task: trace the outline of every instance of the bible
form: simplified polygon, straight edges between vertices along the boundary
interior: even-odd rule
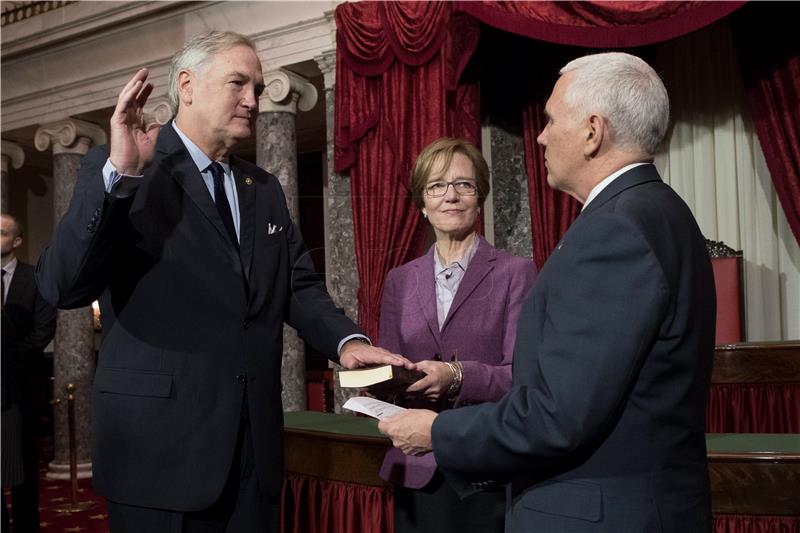
[[[377,365],[356,369],[339,371],[339,378],[341,387],[348,388],[368,388],[370,392],[379,392],[384,393],[392,391],[402,391],[413,383],[425,377],[425,373],[419,370],[410,370],[400,366],[386,365]]]

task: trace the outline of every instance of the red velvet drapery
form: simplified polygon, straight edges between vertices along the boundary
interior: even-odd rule
[[[412,199],[409,184],[410,165],[424,146],[439,137],[447,135],[464,137],[477,144],[479,140],[479,96],[477,83],[461,81],[461,73],[478,42],[478,25],[470,18],[453,11],[452,4],[443,2],[364,2],[340,5],[336,10],[337,34],[337,61],[335,171],[349,171],[351,177],[356,253],[361,287],[358,294],[360,323],[367,334],[376,340],[381,295],[384,279],[389,270],[421,254],[425,227]]]
[[[523,131],[526,169],[528,178],[528,187],[531,217],[531,227],[533,246],[533,256],[537,269],[541,270],[549,256],[555,248],[563,235],[580,212],[581,206],[576,200],[565,193],[551,188],[547,182],[547,172],[544,162],[544,150],[538,144],[536,139],[545,126],[544,109],[547,97],[542,95],[531,100],[523,112]]]
[[[676,37],[713,22],[741,6],[742,2],[507,2],[486,0],[478,2],[365,2],[340,5],[336,11],[338,55],[336,104],[335,171],[349,170],[352,182],[356,251],[361,286],[359,292],[359,321],[370,336],[377,333],[378,307],[384,279],[388,270],[420,254],[424,228],[411,200],[407,183],[409,166],[424,145],[442,135],[462,136],[478,142],[480,113],[477,82],[460,77],[478,42],[478,27],[474,19],[499,28],[549,42],[597,47],[632,47]],[[542,154],[527,153],[526,158],[529,173],[533,218],[533,235],[537,266],[541,265],[578,209],[574,204],[544,189],[544,176],[537,164]],[[526,151],[536,150],[533,116],[545,102],[537,101],[526,112]],[[556,216],[556,231],[549,227],[548,213]]]
[[[792,516],[757,516],[724,514],[714,516],[713,533],[800,533],[800,519]]]
[[[474,1],[461,1],[457,2],[457,9],[473,16],[482,22],[505,31],[548,42],[595,48],[630,48],[663,41],[697,30],[729,14],[739,8],[745,2],[689,1],[559,1],[524,2],[487,0]]]
[[[394,509],[392,492],[382,487],[374,487],[327,480],[306,476],[291,474],[284,479],[281,505],[282,509],[280,531],[284,533],[338,533],[345,532],[378,533],[391,532],[394,528]],[[292,510],[292,514],[287,514],[286,510]]]
[[[740,11],[732,19],[733,35],[742,70],[747,98],[751,108],[751,114],[772,180],[789,225],[796,240],[800,243],[800,41],[797,37],[795,17],[784,5],[776,4],[768,10],[751,8]],[[765,33],[762,28],[770,28]]]
[[[653,43],[676,37],[698,29],[727,15],[741,6],[741,2],[509,2],[482,1],[478,2],[458,2],[458,8],[495,27],[542,41],[586,47],[630,48]],[[542,85],[551,83],[548,75],[532,80],[531,97],[523,113],[525,159],[528,178],[534,260],[539,270],[581,209],[579,203],[565,194],[551,189],[547,184],[543,150],[535,141],[544,126],[542,115],[551,87]]]
[[[706,431],[710,433],[800,433],[800,385],[791,383],[764,383],[742,384],[712,384],[707,411]]]

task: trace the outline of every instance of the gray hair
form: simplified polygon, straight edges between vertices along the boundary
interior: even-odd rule
[[[170,104],[173,114],[177,114],[180,101],[179,97],[178,76],[182,69],[195,70],[200,68],[212,57],[216,54],[230,49],[238,45],[245,45],[257,52],[255,45],[250,39],[238,33],[227,31],[210,31],[193,37],[172,57],[169,75],[169,85],[168,89]]]
[[[577,119],[582,119],[592,112],[601,114],[609,123],[613,142],[622,148],[640,149],[652,155],[665,135],[669,122],[669,100],[665,86],[653,68],[640,58],[626,53],[613,52],[589,55],[571,61],[560,70],[561,75],[574,71],[574,77],[565,94],[565,101]]]

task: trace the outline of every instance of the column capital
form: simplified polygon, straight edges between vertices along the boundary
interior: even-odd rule
[[[336,49],[329,49],[322,52],[322,54],[314,57],[314,60],[323,74],[324,82],[324,86],[326,90],[331,89],[335,86],[336,64]]]
[[[2,149],[2,172],[8,172],[9,163],[14,169],[18,169],[23,165],[25,157],[24,150],[16,143],[9,141],[3,140],[1,141]]]
[[[318,96],[316,87],[303,77],[283,69],[267,72],[264,77],[265,91],[260,97],[259,106],[261,112],[287,112],[295,115],[298,109],[302,111],[307,111],[313,108],[317,101]]]
[[[67,119],[40,126],[34,135],[34,143],[38,151],[45,151],[52,145],[53,154],[73,154],[84,155],[92,145],[98,145],[107,143],[107,135],[101,127],[95,124],[76,119]]]
[[[143,111],[145,129],[154,124],[163,126],[169,122],[172,118],[173,114],[168,95],[154,97],[151,95],[148,99]]]

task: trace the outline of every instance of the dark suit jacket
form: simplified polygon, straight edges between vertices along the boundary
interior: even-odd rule
[[[257,471],[262,490],[271,495],[278,493],[282,477],[283,455],[281,384],[282,327],[285,320],[319,351],[335,358],[338,343],[347,335],[361,332],[333,303],[316,275],[299,231],[290,218],[279,182],[274,176],[239,158],[231,157],[241,215],[241,255],[230,240],[200,174],[173,128],[167,125],[159,134],[155,156],[134,195],[119,199],[105,193],[101,170],[108,156],[108,148],[94,149],[83,159],[71,205],[39,262],[38,271],[42,295],[62,308],[84,306],[100,295],[104,336],[97,367],[92,400],[94,486],[111,500],[128,504],[189,512],[206,508],[219,497],[232,463],[243,400],[247,397]]]
[[[478,247],[468,266],[441,330],[438,321],[434,266],[434,246],[423,256],[390,271],[385,282],[382,301],[379,342],[384,348],[404,355],[414,362],[432,359],[436,353],[445,361],[457,360],[463,363],[463,380],[461,390],[454,402],[443,406],[469,405],[499,399],[511,386],[511,366],[517,325],[521,304],[535,277],[535,267],[531,261],[508,254],[491,246],[484,238],[480,237]],[[419,457],[407,456],[393,447],[388,451],[380,475],[393,483],[413,488],[421,488],[431,480],[437,467],[432,454]],[[430,408],[430,403],[423,399],[420,405]]]
[[[37,289],[33,266],[18,261],[13,277],[9,286],[6,300],[2,312],[2,405],[12,403],[21,405],[23,413],[26,417],[31,416],[40,396],[45,393],[45,382],[41,380],[41,366],[44,362],[43,351],[54,335],[56,326],[56,310],[42,298]]]
[[[457,484],[479,487],[493,481],[510,482],[511,499],[507,520],[509,531],[697,532],[710,530],[710,504],[704,433],[705,412],[713,353],[715,305],[714,280],[704,240],[686,204],[661,180],[652,164],[633,168],[615,180],[585,208],[546,263],[522,309],[518,329],[511,390],[499,402],[441,413],[433,425],[433,445],[440,468]]]

